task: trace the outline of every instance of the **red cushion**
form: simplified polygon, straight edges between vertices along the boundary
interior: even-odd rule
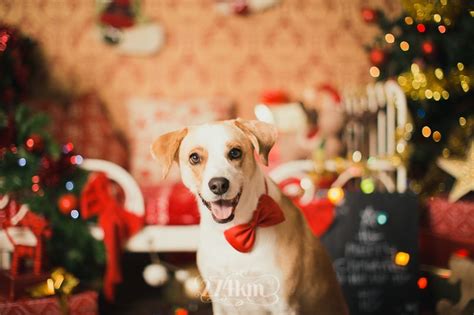
[[[197,203],[194,195],[180,182],[174,183],[166,183],[159,185],[144,187],[142,189],[145,201],[145,220],[146,224],[175,225],[188,225],[199,224],[199,212]]]

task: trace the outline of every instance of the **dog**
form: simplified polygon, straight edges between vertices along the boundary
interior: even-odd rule
[[[161,163],[164,178],[174,162],[178,163],[183,183],[197,198],[201,219],[197,261],[198,267],[212,301],[213,313],[217,315],[228,314],[295,314],[336,315],[349,314],[330,259],[320,242],[311,232],[301,212],[264,173],[258,164],[258,160],[268,166],[268,155],[277,138],[277,130],[273,125],[253,120],[236,119],[189,127],[161,135],[151,146],[152,155]],[[251,285],[262,285],[255,296],[246,295],[244,291],[233,287],[223,290],[223,286],[241,284],[253,278]],[[207,285],[216,280],[229,279],[229,275],[240,276],[239,282],[221,282],[216,285]]]

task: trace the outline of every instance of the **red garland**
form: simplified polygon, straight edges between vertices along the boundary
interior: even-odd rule
[[[81,214],[84,219],[88,219],[94,216],[99,216],[98,222],[104,232],[104,242],[106,250],[107,263],[104,278],[104,292],[105,296],[109,301],[113,301],[115,292],[115,285],[122,281],[120,261],[120,253],[124,244],[127,239],[140,230],[143,224],[143,219],[130,212],[126,211],[117,201],[112,194],[111,183],[104,173],[92,173],[82,193],[81,200]]]

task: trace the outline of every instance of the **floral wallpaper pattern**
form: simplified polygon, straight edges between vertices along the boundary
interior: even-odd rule
[[[74,92],[96,91],[107,106],[118,126],[127,132],[126,103],[132,97],[177,99],[223,96],[236,100],[239,115],[252,118],[254,105],[265,88],[285,88],[295,97],[301,95],[305,87],[325,82],[340,88],[352,87],[369,82],[367,57],[363,49],[363,43],[369,40],[377,30],[361,20],[360,9],[364,6],[377,7],[395,13],[400,9],[398,2],[387,0],[282,0],[282,4],[265,12],[244,16],[224,16],[215,11],[213,0],[142,0],[142,12],[144,16],[162,25],[166,33],[166,45],[155,55],[147,57],[133,57],[121,55],[100,40],[96,23],[97,3],[91,0],[0,0],[0,20],[17,26],[26,33],[40,41],[50,63],[53,75]]]

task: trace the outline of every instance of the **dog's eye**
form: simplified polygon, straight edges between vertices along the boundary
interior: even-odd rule
[[[238,159],[240,159],[242,155],[242,151],[241,150],[237,148],[234,148],[230,150],[228,155],[231,160]]]
[[[189,156],[189,160],[192,165],[196,165],[197,164],[201,161],[201,157],[197,153],[193,153]]]

